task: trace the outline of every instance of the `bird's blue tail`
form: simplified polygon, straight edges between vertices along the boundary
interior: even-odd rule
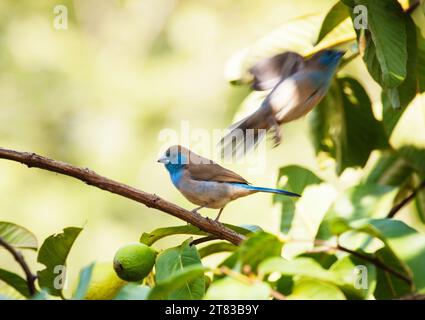
[[[292,197],[302,197],[299,194],[291,192],[285,190],[269,188],[265,188],[261,187],[253,186],[245,184],[238,184],[241,186],[246,189],[252,190],[260,192],[272,193],[276,194],[280,194]]]

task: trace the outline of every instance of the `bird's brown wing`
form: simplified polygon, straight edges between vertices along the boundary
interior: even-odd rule
[[[223,182],[238,183],[249,184],[244,178],[237,174],[215,163],[211,163],[209,164],[190,164],[186,166],[191,178],[195,180],[210,181]]]
[[[260,61],[253,66],[249,71],[254,77],[253,89],[261,91],[271,89],[277,85],[282,80],[289,77],[301,69],[304,65],[304,58],[296,52],[286,52]]]
[[[208,181],[225,182],[238,183],[249,184],[244,178],[237,174],[219,165],[211,160],[201,156],[185,148],[180,147],[180,151],[185,154],[189,158],[189,163],[185,165],[185,168],[189,174],[192,179],[200,181]]]

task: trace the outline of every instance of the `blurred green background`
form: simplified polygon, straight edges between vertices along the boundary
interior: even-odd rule
[[[0,147],[35,152],[55,159],[90,168],[103,175],[158,195],[189,209],[194,207],[174,189],[164,168],[155,161],[163,144],[157,137],[164,127],[180,131],[181,121],[188,121],[191,128],[224,129],[232,122],[233,115],[248,92],[247,88],[233,87],[224,80],[224,66],[231,55],[276,28],[289,19],[309,13],[326,13],[335,1],[329,0],[248,0],[121,0],[29,1],[1,0],[0,8]],[[41,243],[44,238],[69,226],[84,226],[85,230],[78,239],[68,261],[71,279],[75,278],[79,269],[93,261],[111,261],[116,250],[125,243],[137,241],[142,233],[153,229],[183,223],[169,215],[83,184],[73,179],[2,160],[0,164],[0,219],[21,224],[34,232]],[[318,168],[308,136],[307,120],[303,119],[284,127],[282,146],[267,152],[267,170],[259,174],[252,173],[246,165],[236,164],[230,167],[257,185],[274,186],[279,166],[297,163],[313,169]],[[234,224],[256,224],[273,232],[279,231],[280,212],[273,209],[271,195],[259,194],[233,202],[225,209],[222,220]],[[346,72],[358,74],[374,100],[379,99],[379,90],[367,74],[361,60],[348,65]],[[68,8],[68,30],[55,30],[53,7],[60,3]],[[8,255],[0,254],[0,266],[20,272]],[[158,242],[157,248],[177,243],[175,237]],[[32,267],[36,266],[36,254],[31,252],[25,254]],[[217,212],[203,209],[201,213],[213,217]],[[332,166],[321,171],[332,178]],[[357,172],[348,170],[347,180]]]

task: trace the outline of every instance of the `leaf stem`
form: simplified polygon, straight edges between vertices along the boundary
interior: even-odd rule
[[[204,236],[206,237],[202,237],[194,240],[189,244],[192,245],[196,245],[206,242],[215,240],[219,239],[218,237],[214,236]]]
[[[402,200],[396,205],[391,209],[387,215],[387,218],[393,218],[401,209],[412,201],[417,195],[419,191],[425,188],[425,179],[419,186],[414,189],[413,190],[411,194]]]

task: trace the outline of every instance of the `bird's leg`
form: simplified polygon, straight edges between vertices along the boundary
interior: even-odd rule
[[[198,211],[199,210],[205,207],[203,206],[199,206],[201,207],[198,207],[190,211],[193,213],[199,214]]]
[[[280,127],[278,123],[274,117],[268,121],[271,129],[271,131],[273,134],[274,147],[275,147],[280,144],[281,140],[281,136]]]
[[[225,207],[221,208],[216,218],[215,219],[216,222],[218,222],[221,214],[224,209],[224,208]]]
[[[199,210],[205,207],[201,206],[196,208],[192,210],[191,211],[191,212],[199,215],[198,210]],[[189,221],[188,223],[187,221],[187,225],[190,225]]]

